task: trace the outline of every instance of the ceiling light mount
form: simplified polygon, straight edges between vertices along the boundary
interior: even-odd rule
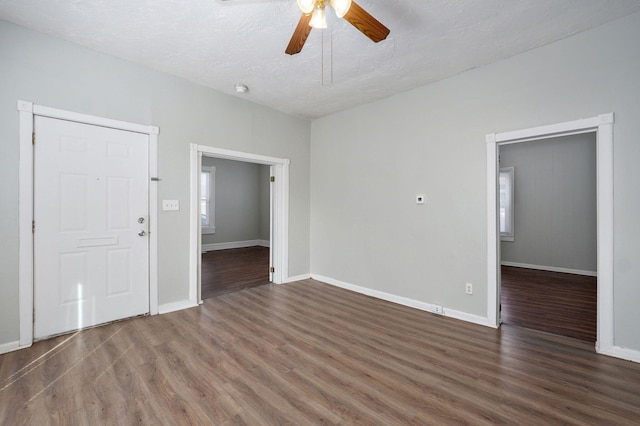
[[[236,93],[243,94],[247,93],[249,90],[248,86],[244,84],[240,83],[235,83],[234,86],[234,91],[235,89]]]

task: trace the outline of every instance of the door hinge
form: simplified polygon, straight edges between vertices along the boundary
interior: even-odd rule
[[[35,221],[32,221],[32,233],[35,233]]]
[[[274,267],[270,267],[270,272],[273,273],[275,272],[275,268]]]
[[[35,145],[36,137],[36,136],[35,132],[32,132],[32,145]]]
[[[271,176],[270,178],[270,182],[275,182],[275,176]]]

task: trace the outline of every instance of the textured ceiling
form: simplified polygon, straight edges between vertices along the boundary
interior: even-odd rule
[[[0,0],[0,18],[45,33],[199,83],[208,87],[301,117],[314,118],[376,100],[448,77],[469,69],[497,61],[568,36],[640,10],[639,0],[357,0],[358,4],[391,29],[390,37],[376,45],[346,22],[327,10],[329,28],[323,31],[314,29],[301,53],[292,57],[283,53],[300,16],[295,0]],[[233,84],[238,82],[248,85],[251,90],[245,95],[234,94]]]

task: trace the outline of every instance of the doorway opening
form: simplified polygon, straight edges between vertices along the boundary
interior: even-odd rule
[[[201,298],[205,299],[265,284],[270,283],[271,207],[271,186],[272,166],[212,157],[203,155],[201,159],[200,191],[201,259]]]
[[[522,143],[499,145],[500,177],[500,214],[501,316],[503,323],[561,335],[595,343],[596,339],[597,299],[596,141],[595,132],[578,134]]]
[[[223,292],[232,291],[234,287],[242,288],[266,282],[283,283],[288,279],[288,260],[289,160],[216,148],[203,145],[191,144],[190,201],[190,291],[189,300],[194,303],[202,303],[203,298],[216,294],[216,289],[206,288],[210,285],[212,267],[216,270],[218,282],[227,281],[229,288],[217,289]],[[226,215],[238,216],[248,212],[232,211],[223,213],[212,204],[207,212],[207,194],[203,194],[204,189],[202,183],[203,170],[213,172],[216,190],[220,189],[218,183],[229,177],[221,175],[221,170],[231,165],[238,169],[253,170],[258,177],[268,178],[269,190],[256,188],[258,200],[247,197],[242,202],[230,187],[223,190],[233,193],[226,199],[228,203],[250,203],[261,205],[264,211],[268,200],[268,220],[258,214],[258,234],[248,234],[228,232],[233,227],[242,227],[236,217],[222,229],[220,221]],[[265,278],[262,272],[265,253],[269,256]],[[208,202],[215,203],[218,197],[210,193]],[[249,262],[253,273],[245,268]]]
[[[499,217],[499,148],[510,144],[523,143],[579,134],[594,133],[596,140],[597,236],[597,293],[596,352],[609,353],[614,349],[613,338],[614,333],[613,320],[613,124],[614,120],[613,113],[590,118],[521,130],[487,135],[487,201],[488,213],[487,218],[488,240],[488,289],[487,310],[488,322],[498,328],[502,321],[500,312],[501,292],[500,284],[501,280]]]

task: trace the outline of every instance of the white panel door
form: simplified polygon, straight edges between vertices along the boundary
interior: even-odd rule
[[[34,338],[40,338],[149,312],[148,231],[148,135],[67,121],[36,116],[35,121],[36,143],[34,149]]]

